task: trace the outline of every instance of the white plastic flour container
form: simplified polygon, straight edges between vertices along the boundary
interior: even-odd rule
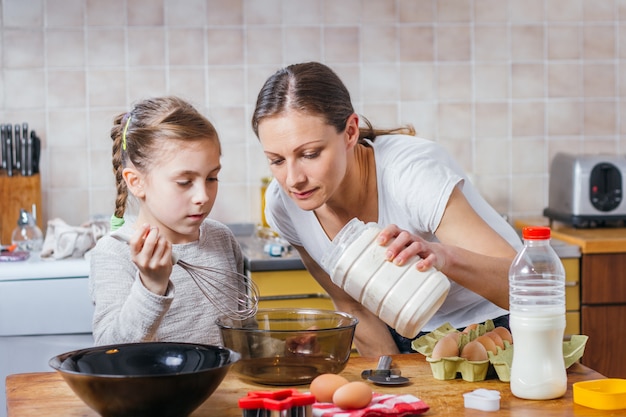
[[[447,296],[450,286],[448,278],[441,272],[433,268],[423,272],[418,271],[415,265],[419,258],[401,267],[385,260],[386,247],[377,243],[376,239],[382,228],[375,223],[365,223],[355,218],[350,221],[337,235],[333,241],[333,249],[325,255],[321,262],[334,283],[403,336],[409,338],[414,338],[440,307]]]

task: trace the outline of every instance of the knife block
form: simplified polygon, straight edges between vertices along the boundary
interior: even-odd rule
[[[34,203],[37,209],[37,224],[41,230],[45,233],[43,226],[42,215],[42,204],[40,175],[36,174],[29,176],[22,176],[18,175],[9,177],[3,170],[0,174],[0,236],[2,245],[10,245],[12,233],[17,225],[20,209],[23,208],[30,212]]]

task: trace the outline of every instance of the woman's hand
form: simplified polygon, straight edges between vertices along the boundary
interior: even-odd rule
[[[159,231],[157,227],[151,227],[147,224],[145,224],[132,235],[129,244],[132,260],[138,268],[141,280],[144,286],[150,291],[159,295],[164,295],[168,287],[170,277],[172,270],[172,244],[164,237],[159,235]]]
[[[445,254],[443,245],[427,241],[402,229],[392,224],[385,227],[379,234],[376,241],[382,246],[386,246],[386,260],[390,261],[397,265],[403,265],[410,261],[415,255],[421,258],[416,265],[417,269],[422,272],[434,267],[439,270],[445,268]]]

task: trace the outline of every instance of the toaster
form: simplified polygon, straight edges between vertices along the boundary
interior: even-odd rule
[[[626,204],[623,200],[624,186],[623,176],[626,171],[626,157],[614,155],[576,155],[564,153],[559,153],[554,156],[550,166],[549,189],[549,203],[543,214],[551,220],[555,220],[569,224],[575,227],[596,227],[622,225],[626,218]]]

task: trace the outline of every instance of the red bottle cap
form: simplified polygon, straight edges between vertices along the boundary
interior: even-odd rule
[[[551,229],[546,226],[530,226],[528,227],[524,227],[522,231],[522,236],[524,240],[543,240],[550,239],[551,233]]]

